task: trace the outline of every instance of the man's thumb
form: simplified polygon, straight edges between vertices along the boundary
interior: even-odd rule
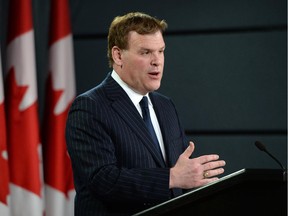
[[[189,145],[183,153],[183,155],[189,158],[192,154],[194,152],[195,146],[193,142],[191,141],[190,140]]]

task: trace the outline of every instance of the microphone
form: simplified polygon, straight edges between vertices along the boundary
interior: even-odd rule
[[[283,176],[285,182],[286,179],[286,169],[280,161],[267,150],[264,144],[259,141],[256,141],[255,144],[258,149],[265,152],[266,153],[276,162],[279,164],[283,171]]]

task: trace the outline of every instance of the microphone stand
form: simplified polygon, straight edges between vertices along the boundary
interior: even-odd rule
[[[287,170],[278,159],[271,154],[266,148],[264,144],[259,141],[256,141],[255,144],[258,149],[265,152],[266,153],[276,162],[279,164],[282,169],[283,173],[283,181],[286,182],[287,180]]]

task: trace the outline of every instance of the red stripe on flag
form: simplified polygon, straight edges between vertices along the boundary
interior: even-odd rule
[[[75,83],[74,72],[73,47],[69,13],[68,0],[51,0],[50,24],[49,74],[46,83],[45,108],[43,126],[43,142],[44,178],[46,186],[46,193],[45,202],[47,207],[46,212],[46,216],[63,215],[73,215],[74,206],[73,208],[75,190],[74,189],[72,168],[70,159],[66,147],[65,132],[66,120],[71,103],[75,96]]]
[[[9,177],[8,164],[7,157],[6,136],[6,126],[5,119],[4,104],[3,102],[2,104],[0,100],[0,167],[1,172],[0,177],[0,183],[1,187],[0,194],[0,202],[1,202],[7,205],[7,197],[9,193]]]
[[[7,38],[8,41],[6,49],[7,53],[6,66],[6,73],[5,106],[7,125],[7,145],[9,160],[8,160],[10,176],[11,211],[12,215],[24,215],[43,216],[42,189],[42,173],[40,136],[38,109],[36,66],[35,54],[34,35],[32,19],[32,0],[9,0],[10,5]]]
[[[1,56],[1,52],[0,54],[0,173],[0,184],[1,188],[0,193],[0,202],[7,206],[7,211],[8,209],[8,204],[7,200],[9,193],[9,177],[8,158],[7,147],[6,126],[6,121],[4,105],[4,93],[2,71]],[[3,216],[9,215],[8,214],[8,210],[6,215],[5,212]],[[1,208],[0,211],[1,213]]]
[[[9,3],[9,22],[8,31],[7,42],[9,43],[13,40],[18,36],[32,29],[33,27],[32,15],[31,0],[10,0]]]
[[[56,0],[52,0],[51,3],[50,23],[50,32],[49,45],[50,45],[54,43],[58,40],[70,34],[71,32],[71,27],[69,13],[69,5],[67,0],[60,0],[62,1]]]

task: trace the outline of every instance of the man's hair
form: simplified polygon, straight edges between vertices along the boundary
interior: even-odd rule
[[[158,31],[164,32],[167,28],[167,24],[164,20],[160,20],[149,15],[144,13],[138,12],[132,12],[125,15],[115,17],[110,26],[108,36],[108,47],[107,54],[109,62],[109,66],[112,67],[114,61],[113,60],[111,50],[115,45],[121,49],[128,49],[128,35],[130,31],[134,31],[141,35],[155,33]]]

